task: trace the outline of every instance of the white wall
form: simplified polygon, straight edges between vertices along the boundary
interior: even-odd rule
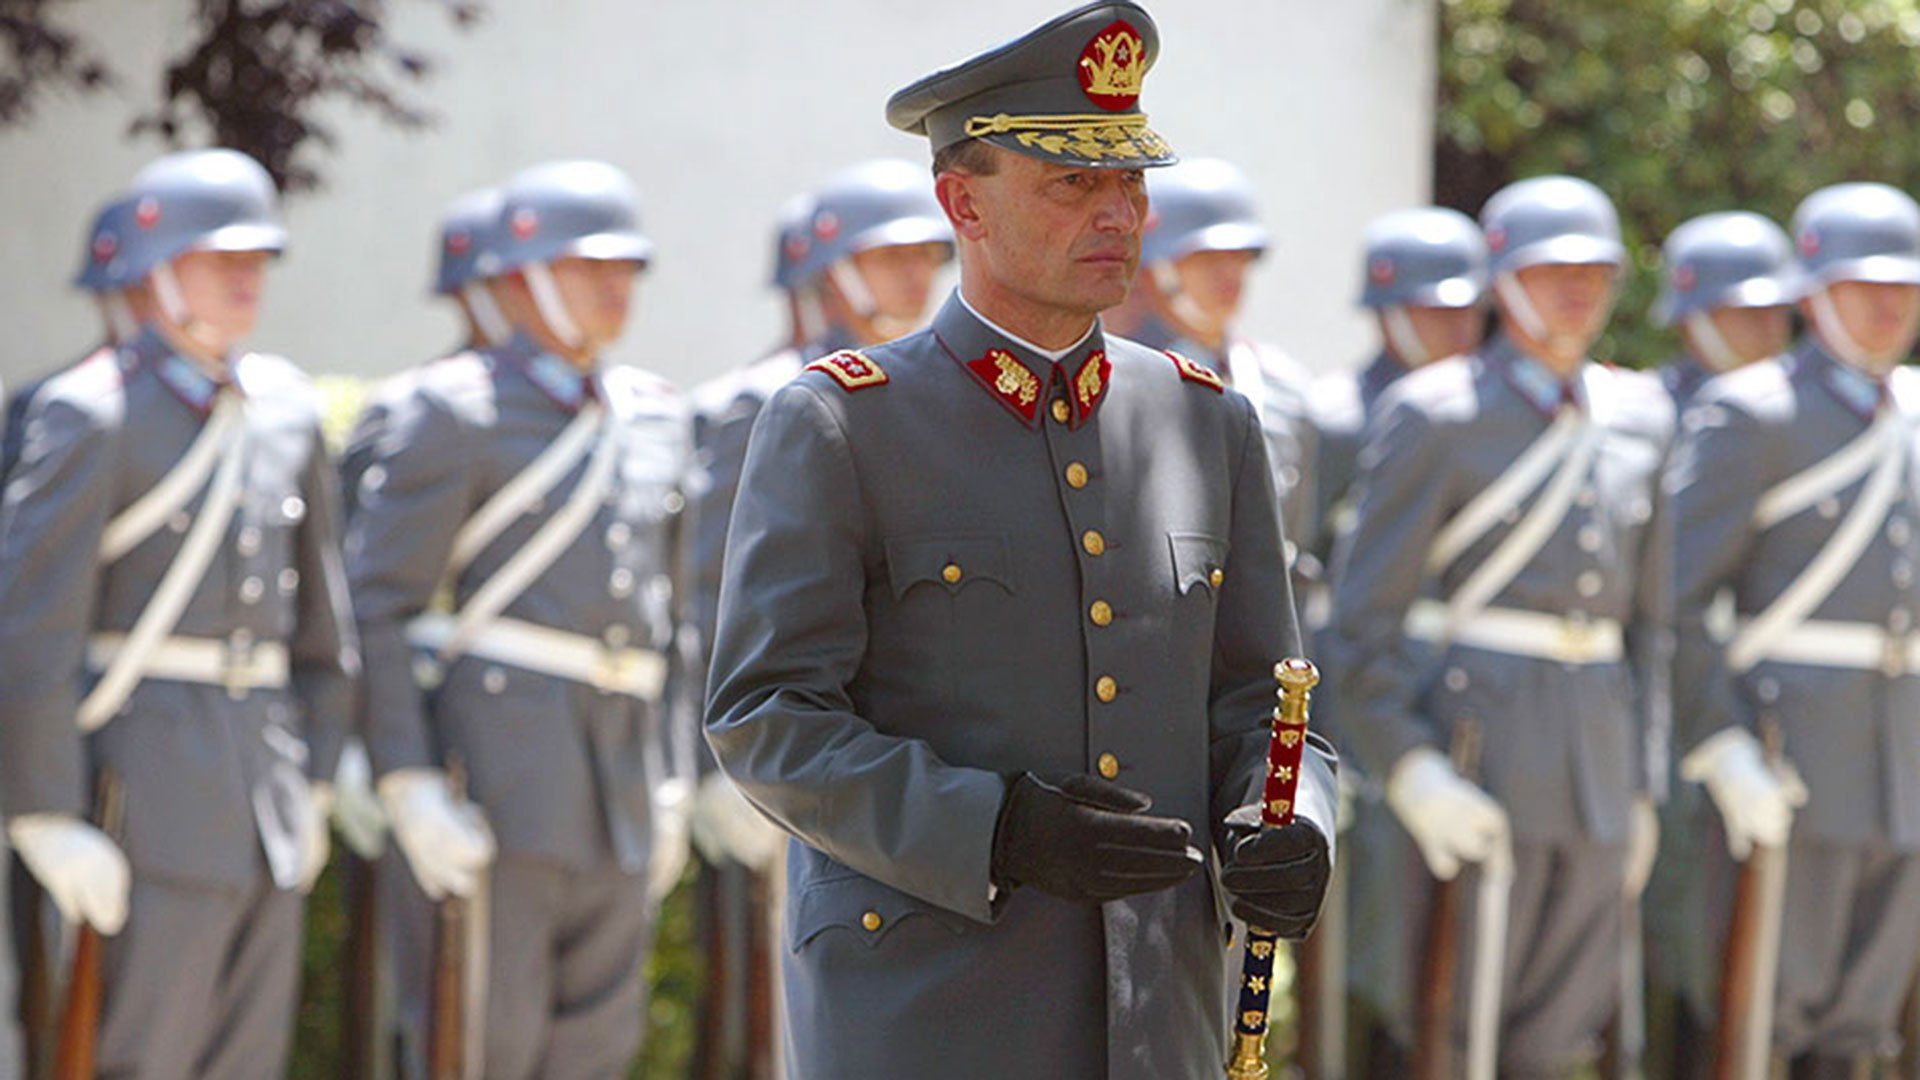
[[[643,285],[639,320],[617,354],[687,383],[754,357],[775,336],[779,309],[765,288],[773,213],[786,196],[861,158],[890,155],[925,161],[925,144],[890,130],[881,115],[887,94],[915,77],[1019,33],[1064,8],[1069,0],[977,0],[939,5],[880,0],[491,0],[489,18],[473,32],[455,33],[433,4],[396,3],[395,35],[439,57],[438,76],[418,91],[442,119],[426,133],[399,132],[358,113],[333,115],[339,151],[324,161],[327,189],[292,204],[293,247],[275,272],[258,347],[286,353],[314,372],[379,373],[433,356],[453,339],[453,317],[426,299],[435,216],[446,199],[543,158],[601,156],[631,171],[645,197],[645,225],[660,246],[656,272]],[[1357,235],[1372,214],[1423,200],[1429,186],[1435,7],[1427,0],[1159,0],[1164,52],[1142,99],[1156,126],[1183,154],[1232,158],[1259,182],[1279,245],[1258,271],[1248,325],[1317,368],[1353,364],[1370,345],[1370,331],[1351,309],[1359,271]],[[96,36],[124,77],[116,92],[48,104],[28,126],[0,135],[0,320],[0,377],[12,384],[66,361],[95,337],[91,307],[65,285],[80,257],[87,215],[160,147],[124,133],[183,37],[186,0],[78,0],[61,13]]]

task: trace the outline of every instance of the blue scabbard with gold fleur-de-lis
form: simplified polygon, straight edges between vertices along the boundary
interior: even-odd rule
[[[1279,703],[1274,711],[1262,810],[1262,828],[1283,827],[1292,822],[1309,721],[1310,696],[1320,677],[1312,662],[1296,656],[1275,666]],[[1269,1074],[1265,1053],[1274,960],[1279,947],[1278,934],[1250,925],[1244,954],[1232,1056],[1226,1065],[1227,1080],[1266,1080]]]

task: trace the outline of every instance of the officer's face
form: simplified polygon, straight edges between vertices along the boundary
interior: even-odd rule
[[[562,300],[584,338],[584,350],[591,354],[619,340],[629,316],[636,278],[641,268],[641,263],[622,260],[602,260],[563,256],[550,264],[553,277]]]
[[[1716,308],[1707,313],[1718,332],[1740,363],[1750,363],[1780,354],[1788,347],[1792,331],[1791,310],[1787,305],[1756,308]]]
[[[1584,265],[1536,265],[1519,270],[1516,275],[1545,326],[1549,340],[1578,343],[1582,349],[1600,333],[1611,311],[1617,274],[1614,266],[1603,264]]]
[[[1225,328],[1232,324],[1241,306],[1247,275],[1259,254],[1254,251],[1203,251],[1186,256],[1174,263],[1182,295],[1188,298],[1212,327]]]
[[[994,148],[999,169],[991,175],[949,173],[942,177],[941,194],[972,265],[966,272],[984,274],[994,286],[1037,307],[1078,316],[1093,316],[1124,301],[1139,264],[1141,236],[1147,212],[1147,195],[1141,170],[1070,168]]]
[[[1484,338],[1486,315],[1482,307],[1450,308],[1419,306],[1408,306],[1403,309],[1429,359],[1438,359],[1470,352],[1479,346]]]
[[[216,352],[223,352],[252,333],[257,323],[270,253],[261,251],[245,252],[194,251],[173,259],[172,266],[184,307],[191,317],[189,333]]]
[[[944,243],[933,242],[921,244],[890,245],[858,252],[853,257],[854,265],[872,295],[877,319],[903,331],[916,327],[923,319],[938,271],[951,256],[951,248]]]
[[[1903,360],[1911,350],[1920,326],[1920,286],[1851,281],[1831,285],[1827,291],[1834,309],[1847,333],[1871,360],[1890,366]]]

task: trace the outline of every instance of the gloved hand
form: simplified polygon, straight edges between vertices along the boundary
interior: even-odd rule
[[[1684,780],[1703,783],[1721,815],[1729,850],[1734,860],[1745,861],[1755,845],[1779,848],[1788,840],[1794,809],[1806,804],[1809,795],[1803,781],[1789,765],[1774,766],[1767,761],[1758,741],[1745,729],[1729,727],[1707,738],[1681,761],[1680,774]]]
[[[362,859],[370,862],[378,858],[385,846],[386,816],[372,785],[371,765],[366,745],[355,736],[347,741],[337,765],[333,787],[336,792],[331,820],[350,850]]]
[[[376,787],[396,838],[419,885],[430,900],[437,901],[447,896],[471,897],[496,853],[495,840],[480,808],[468,800],[455,800],[445,774],[438,769],[412,768],[395,770],[381,777]]]
[[[661,783],[652,792],[653,843],[648,869],[650,897],[655,904],[662,902],[680,881],[689,860],[690,848],[689,841],[690,785],[686,780],[674,779]]]
[[[7,828],[10,842],[36,880],[52,899],[62,919],[71,926],[83,921],[107,936],[119,933],[128,918],[131,867],[118,845],[95,826],[65,814],[28,814],[12,820]]]
[[[1098,903],[1169,888],[1187,879],[1204,865],[1202,854],[1192,845],[1192,827],[1182,819],[1147,816],[1150,797],[1090,776],[1068,775],[1045,778],[1024,772],[1009,782],[994,834],[991,873],[992,883],[1002,891],[1025,884],[1073,902]]]
[[[1226,818],[1220,883],[1228,894],[1233,915],[1248,923],[1293,941],[1306,937],[1317,920],[1333,867],[1327,839],[1318,826],[1302,817],[1279,829],[1261,829],[1261,807],[1256,804],[1237,808]]]
[[[303,894],[309,894],[326,866],[330,852],[329,820],[336,801],[335,791],[332,785],[323,781],[311,781],[308,786],[308,816],[301,829],[298,889]]]
[[[1490,856],[1511,831],[1507,813],[1485,791],[1460,776],[1445,757],[1431,747],[1420,747],[1403,754],[1390,771],[1386,788],[1387,803],[1414,841],[1434,878],[1446,882],[1457,876],[1463,862],[1481,862]]]
[[[1658,855],[1660,839],[1660,829],[1657,811],[1651,799],[1643,796],[1634,798],[1630,816],[1625,882],[1625,895],[1631,899],[1638,899],[1645,890]]]
[[[773,863],[787,835],[747,800],[727,777],[716,771],[703,780],[694,801],[691,823],[692,840],[706,862],[715,865],[728,861],[737,862],[755,873],[763,873]]]

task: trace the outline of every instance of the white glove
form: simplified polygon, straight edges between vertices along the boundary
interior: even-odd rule
[[[371,764],[365,744],[356,737],[348,740],[341,754],[334,779],[335,799],[332,811],[333,824],[350,850],[367,862],[377,859],[385,848],[385,835],[388,825],[385,813],[372,785]]]
[[[8,827],[9,839],[34,877],[52,899],[62,919],[71,926],[83,921],[109,937],[122,929],[128,916],[131,868],[120,846],[93,825],[64,814],[29,814],[12,820]]]
[[[692,824],[693,839],[707,863],[716,865],[728,861],[737,862],[756,873],[764,873],[777,856],[786,838],[785,833],[749,802],[729,779],[715,771],[703,781],[693,807]]]
[[[302,894],[310,894],[314,886],[327,864],[330,852],[329,818],[336,801],[333,785],[322,781],[314,781],[309,784],[308,817],[301,831],[298,888]]]
[[[496,854],[495,840],[480,808],[469,800],[455,800],[445,774],[438,769],[410,768],[396,770],[381,777],[376,787],[398,843],[419,885],[430,900],[438,901],[449,895],[465,898],[474,895],[481,876]]]
[[[652,792],[653,845],[648,869],[650,898],[656,904],[664,900],[679,882],[689,861],[690,848],[689,841],[690,784],[687,780],[675,779],[662,782]]]
[[[1636,797],[1631,808],[1625,878],[1625,895],[1630,899],[1639,899],[1649,880],[1658,854],[1660,838],[1660,829],[1657,811],[1650,797]]]
[[[1759,742],[1744,728],[1726,728],[1706,739],[1681,761],[1680,776],[1687,781],[1703,783],[1721,815],[1730,853],[1736,861],[1746,860],[1755,845],[1777,848],[1785,844],[1790,833],[1794,809],[1807,804],[1808,792],[1798,773],[1785,763],[1776,766],[1767,762]]]
[[[1480,862],[1488,858],[1510,835],[1509,819],[1499,804],[1480,788],[1461,777],[1443,754],[1426,746],[1405,753],[1392,767],[1386,788],[1386,801],[1406,830],[1410,833],[1434,878],[1448,882],[1458,875],[1462,862]]]

